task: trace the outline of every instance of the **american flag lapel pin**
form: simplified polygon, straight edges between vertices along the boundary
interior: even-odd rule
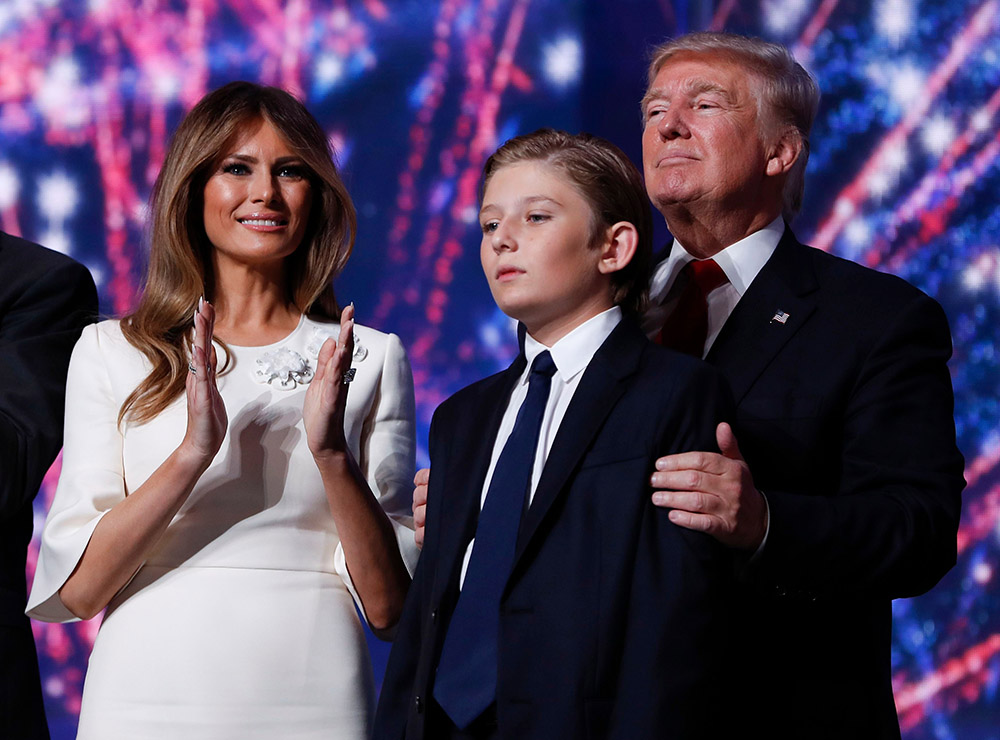
[[[781,310],[777,310],[774,315],[771,319],[769,323],[776,323],[785,324],[790,316],[791,315]]]

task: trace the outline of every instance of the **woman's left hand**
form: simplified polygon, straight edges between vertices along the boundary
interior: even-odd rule
[[[340,322],[340,335],[336,341],[331,337],[325,341],[318,356],[316,373],[306,392],[303,409],[303,420],[309,448],[315,458],[348,452],[344,426],[345,410],[349,384],[344,382],[345,375],[350,369],[354,348],[354,306],[350,305],[343,309]]]

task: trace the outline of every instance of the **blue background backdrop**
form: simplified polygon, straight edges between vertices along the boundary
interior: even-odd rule
[[[398,333],[408,348],[415,373],[421,451],[433,408],[452,391],[507,364],[516,346],[511,326],[493,305],[479,268],[476,190],[482,161],[503,139],[544,125],[594,132],[616,141],[639,163],[639,100],[643,92],[647,48],[672,34],[708,28],[747,32],[786,43],[817,78],[825,96],[814,132],[804,211],[794,226],[801,240],[908,279],[943,303],[953,326],[957,426],[968,478],[957,565],[930,595],[894,603],[893,677],[901,723],[906,738],[1000,738],[1000,614],[996,584],[1000,555],[1000,450],[996,335],[1000,324],[1000,212],[995,205],[1000,183],[1000,44],[998,0],[758,0],[614,0],[446,0],[399,2],[384,0],[196,0],[192,2],[11,0],[0,2],[0,227],[63,251],[89,265],[98,283],[105,314],[118,315],[133,304],[144,258],[145,203],[171,133],[182,116],[207,90],[239,77],[282,86],[301,96],[332,137],[359,213],[359,237],[351,264],[336,286],[342,301],[355,301],[361,322]],[[34,624],[54,738],[73,737],[86,661],[99,620],[69,626]],[[40,530],[60,467],[54,465],[36,502],[36,532]],[[377,676],[387,649],[374,645]],[[28,556],[31,577],[37,541]]]

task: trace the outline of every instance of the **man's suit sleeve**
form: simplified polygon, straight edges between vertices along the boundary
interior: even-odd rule
[[[432,495],[435,503],[439,498],[436,483],[432,476],[429,488],[424,547],[420,552],[391,650],[379,698],[372,736],[373,740],[402,740],[405,736],[411,713],[414,709],[417,676],[425,630],[426,599],[437,551],[441,513],[431,500]],[[440,407],[432,419],[429,432],[429,450],[433,469],[443,473],[447,465],[446,445],[440,443]],[[420,701],[423,705],[429,697],[421,697]]]
[[[97,292],[89,272],[81,265],[67,260],[56,268],[41,272],[36,279],[26,282],[23,291],[0,317],[0,519],[7,519],[24,506],[36,493],[43,477],[61,447],[66,374],[72,349],[83,327],[95,319],[97,311]]]
[[[425,559],[422,553],[416,567],[401,617],[396,630],[379,698],[372,736],[373,740],[402,740],[406,735],[406,729],[413,701],[414,684],[420,655],[423,631],[423,610],[422,597],[425,587]]]
[[[955,442],[952,386],[946,363],[952,351],[947,319],[937,303],[920,293],[905,305],[866,356],[843,417],[843,430],[831,430],[829,442],[840,459],[840,483],[836,495],[809,495],[809,491],[766,490],[770,512],[769,538],[752,572],[783,589],[804,594],[862,592],[895,598],[920,594],[933,586],[956,561],[956,536],[960,513],[963,461]]]
[[[707,535],[684,529],[668,521],[668,510],[653,506],[650,497],[652,490],[646,489],[627,616],[619,683],[608,737],[617,740],[662,737],[693,739],[728,737],[728,715],[719,708],[725,706],[734,672],[729,661],[730,620],[735,618],[731,601],[735,588],[732,552]],[[680,412],[666,415],[670,419],[655,455],[698,450],[718,450],[714,433],[719,422],[732,420],[732,403],[721,377],[705,368],[676,396]]]

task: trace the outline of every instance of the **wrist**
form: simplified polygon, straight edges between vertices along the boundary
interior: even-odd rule
[[[313,452],[313,458],[322,478],[327,482],[340,479],[346,476],[353,477],[361,477],[359,468],[353,456],[349,450],[324,450]]]
[[[182,471],[191,473],[199,476],[207,470],[214,458],[217,452],[209,453],[199,449],[185,440],[181,444],[175,451],[172,456],[175,464],[181,467]]]

